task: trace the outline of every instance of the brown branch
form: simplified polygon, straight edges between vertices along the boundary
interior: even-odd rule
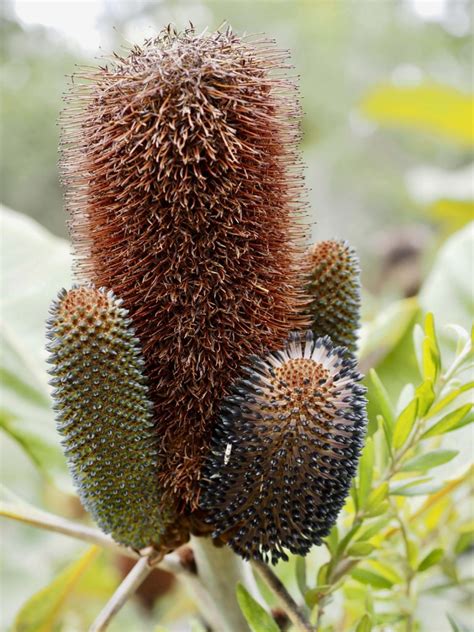
[[[273,592],[278,599],[282,607],[285,611],[292,622],[296,629],[302,632],[314,632],[315,630],[307,619],[305,615],[293,599],[281,581],[274,573],[268,565],[260,561],[253,561],[253,565],[265,582]]]

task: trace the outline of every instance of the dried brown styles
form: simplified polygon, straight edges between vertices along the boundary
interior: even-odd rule
[[[214,430],[211,451],[203,471],[201,505],[208,513],[210,522],[214,527],[213,537],[220,537],[244,558],[255,558],[274,563],[280,559],[288,559],[284,549],[296,554],[305,555],[313,545],[319,545],[333,525],[344,503],[357,468],[357,464],[365,433],[366,423],[364,388],[358,384],[362,377],[355,369],[356,363],[345,348],[334,346],[328,337],[315,339],[310,332],[291,336],[283,350],[255,359],[246,370],[247,377],[238,381],[222,405],[219,421]]]
[[[88,70],[75,78],[62,123],[63,175],[66,186],[72,239],[80,279],[109,288],[124,300],[142,345],[154,411],[153,418],[159,443],[159,482],[181,502],[196,506],[200,473],[219,403],[241,371],[242,362],[249,354],[280,346],[290,331],[307,326],[298,269],[302,180],[298,148],[300,112],[294,82],[289,78],[286,56],[269,42],[241,39],[230,31],[199,36],[192,31],[177,34],[168,31],[101,68]]]

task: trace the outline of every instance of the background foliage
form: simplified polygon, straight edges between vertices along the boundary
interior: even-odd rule
[[[175,2],[106,3],[99,27],[105,52],[121,46],[127,38],[137,42],[171,20],[183,27],[190,18],[199,29],[228,20],[239,32],[266,32],[290,50],[301,83],[305,113],[303,147],[306,160],[314,238],[347,237],[362,253],[365,314],[360,356],[369,389],[370,436],[352,496],[325,546],[313,551],[305,561],[296,557],[276,568],[279,576],[325,630],[463,630],[472,619],[472,479],[469,468],[474,441],[470,430],[473,373],[466,356],[473,311],[472,283],[474,239],[471,166],[473,137],[468,2],[446,3],[444,19],[424,21],[409,2],[360,3],[260,2],[245,3],[204,1],[191,4]],[[76,63],[89,62],[93,54],[41,27],[21,25],[6,3],[2,24],[2,202],[20,212],[2,210],[1,397],[2,455],[0,467],[6,501],[24,501],[80,521],[88,521],[71,489],[51,412],[44,360],[44,322],[50,300],[60,287],[71,285],[71,261],[57,173],[57,118],[67,78]],[[122,577],[124,561],[112,555],[18,523],[3,521],[2,630],[84,630]],[[162,580],[155,580],[154,590],[163,593],[157,600],[136,600],[119,614],[111,631],[163,629],[176,630],[200,629],[194,604],[175,584],[164,592]],[[255,629],[273,629],[268,616],[241,587],[238,599]],[[273,597],[262,587],[267,604],[274,607]]]

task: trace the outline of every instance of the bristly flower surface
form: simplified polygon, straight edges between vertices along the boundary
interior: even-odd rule
[[[279,347],[292,329],[302,328],[310,322],[303,309],[303,283],[296,265],[300,250],[303,181],[298,150],[300,109],[293,79],[289,78],[286,55],[266,40],[241,39],[229,30],[198,36],[191,30],[178,34],[167,30],[140,48],[135,46],[126,58],[116,57],[109,65],[77,75],[62,122],[63,175],[79,278],[111,289],[124,300],[142,344],[160,451],[160,481],[178,497],[195,507],[201,466],[219,403],[239,374],[242,361],[251,353]]]
[[[346,241],[332,240],[318,242],[310,249],[305,263],[308,268],[308,282],[307,289],[310,299],[308,310],[312,320],[311,328],[316,337],[329,336],[336,345],[345,346],[352,352],[356,353],[358,330],[360,326],[360,269],[359,262],[356,252]]]
[[[52,306],[48,332],[53,394],[58,425],[69,466],[82,501],[102,529],[120,543],[138,549],[152,545],[159,549],[176,529],[173,525],[166,535],[166,529],[176,514],[169,505],[164,505],[160,496],[157,474],[157,441],[152,415],[152,408],[142,371],[144,362],[127,311],[112,293],[90,287],[75,287],[67,292],[63,290]],[[170,549],[175,544],[171,535]]]
[[[355,369],[355,360],[348,356],[347,349],[334,346],[327,337],[317,339],[309,332],[305,335],[293,334],[282,351],[269,353],[261,359],[255,358],[246,371],[247,377],[236,382],[232,395],[226,398],[213,434],[211,453],[203,470],[201,504],[214,528],[214,537],[221,537],[242,557],[275,561],[288,558],[284,549],[303,556],[329,532],[343,505],[356,469],[366,427],[364,388],[358,384],[362,376]]]

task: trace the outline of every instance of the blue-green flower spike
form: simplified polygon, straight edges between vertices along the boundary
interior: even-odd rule
[[[309,272],[307,289],[310,299],[308,312],[312,319],[311,329],[316,337],[328,336],[336,346],[344,346],[354,354],[357,349],[357,337],[360,324],[360,269],[358,257],[354,249],[346,241],[328,240],[316,243],[310,250],[307,261]]]
[[[152,408],[143,372],[143,362],[139,341],[135,336],[127,311],[112,292],[87,286],[61,291],[51,308],[51,317],[47,323],[53,392],[58,427],[70,469],[83,504],[101,528],[119,543],[138,549],[150,546],[160,547],[163,533],[175,516],[171,507],[162,508],[157,479],[156,433],[152,418]]]

